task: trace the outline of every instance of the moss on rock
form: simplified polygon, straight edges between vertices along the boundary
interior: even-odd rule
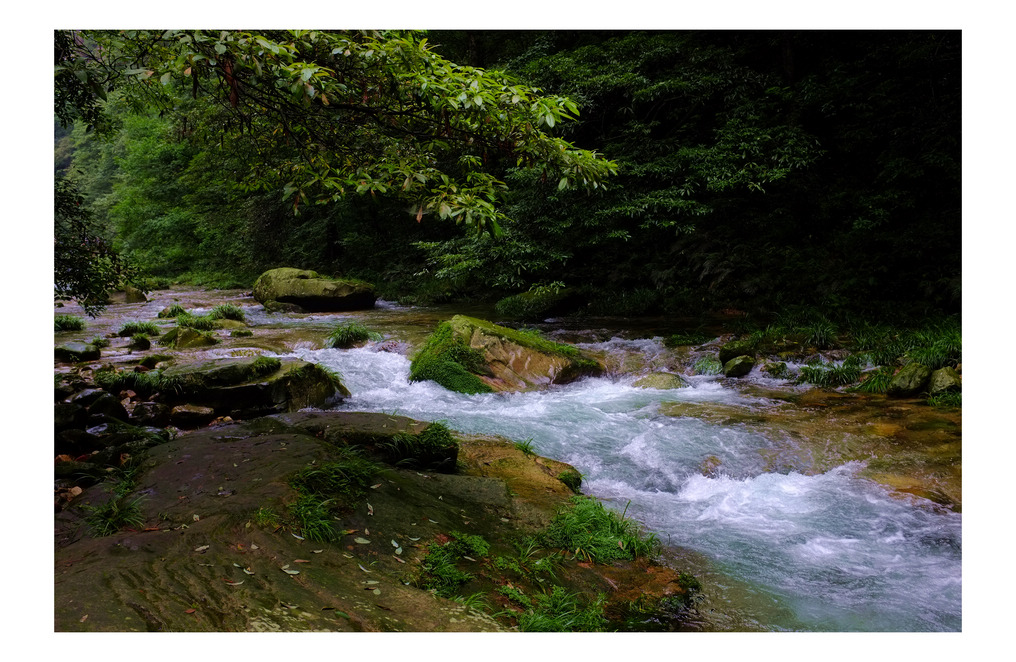
[[[414,358],[409,379],[416,381],[430,379],[454,391],[473,394],[492,391],[518,391],[531,390],[555,383],[566,383],[583,376],[599,374],[603,369],[598,362],[584,355],[576,347],[550,341],[535,334],[503,327],[480,319],[458,315],[439,326]]]

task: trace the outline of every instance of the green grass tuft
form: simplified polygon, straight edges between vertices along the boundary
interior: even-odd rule
[[[659,548],[659,542],[655,534],[643,535],[634,521],[607,509],[597,499],[575,495],[571,500],[571,507],[558,513],[545,530],[537,534],[537,539],[545,546],[566,549],[576,556],[595,562],[607,562],[619,559],[632,560],[653,555]]]
[[[157,314],[157,317],[162,318],[174,318],[188,314],[185,308],[178,304],[173,304]]]
[[[85,327],[85,323],[83,319],[72,315],[57,315],[55,318],[55,332],[68,331],[74,331],[83,330]]]
[[[368,340],[377,342],[383,339],[382,335],[371,330],[359,322],[353,321],[338,325],[329,335],[326,340],[326,347],[335,348],[347,349],[358,345],[367,342]]]
[[[241,308],[232,304],[222,304],[214,307],[207,316],[212,319],[226,319],[245,322],[245,314]]]
[[[388,440],[378,444],[378,448],[388,462],[397,465],[448,472],[454,471],[458,455],[458,444],[447,425],[435,421],[418,434],[405,433],[394,435]]]
[[[160,331],[157,325],[152,322],[129,321],[123,324],[117,333],[118,337],[131,337],[139,334],[143,334],[149,336],[156,337],[160,335]]]

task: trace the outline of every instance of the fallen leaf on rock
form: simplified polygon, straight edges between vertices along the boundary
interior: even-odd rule
[[[372,505],[368,503],[367,502],[368,516],[373,516],[374,514],[374,510]]]
[[[196,610],[192,608],[190,609],[185,610],[185,613],[190,614],[191,614],[196,612]]]
[[[473,558],[468,556],[466,556],[464,554],[463,558],[470,561],[474,562],[477,560]]]
[[[378,488],[383,484],[379,483],[374,485],[373,486],[372,484],[371,489],[376,489]]]
[[[380,595],[381,593],[380,589],[375,588],[373,591],[373,594],[376,595]]]
[[[305,538],[291,533],[292,536],[297,539],[303,541],[301,540],[305,540]]]
[[[318,550],[311,550],[311,552],[315,554],[321,553],[325,550],[321,549],[316,549]]]
[[[259,549],[259,545],[258,547],[257,545],[252,543],[250,546],[251,551],[252,550],[256,550]]]
[[[404,560],[397,556],[393,556],[393,558],[399,562],[404,564],[406,563]]]
[[[295,559],[294,562],[297,563],[310,563],[310,561],[309,560],[301,559]]]
[[[284,569],[284,572],[291,575],[295,575],[300,574],[300,571],[287,569]]]
[[[226,584],[232,586],[236,586],[240,585],[244,583],[243,580],[237,581],[224,580]]]
[[[365,568],[360,564],[358,564],[358,566],[362,571],[366,573],[370,573],[371,571]]]
[[[86,621],[88,617],[88,614],[85,615],[78,621],[82,623]]]
[[[400,546],[395,550],[395,554],[397,555],[401,555],[403,551],[402,547]]]
[[[398,547],[400,546],[398,542],[394,540],[391,540],[392,545],[397,548]]]
[[[203,552],[208,549],[209,549],[210,545],[204,545],[198,547],[193,550],[196,552]]]
[[[244,568],[243,570],[246,574],[250,575],[254,575],[256,573],[249,568]]]
[[[357,537],[353,539],[356,543],[363,544],[370,544],[371,540],[360,537]]]

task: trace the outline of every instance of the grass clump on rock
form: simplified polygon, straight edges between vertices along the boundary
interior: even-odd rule
[[[97,385],[110,393],[117,394],[124,390],[132,390],[142,397],[147,397],[155,393],[176,391],[179,385],[179,381],[172,377],[164,377],[161,370],[152,370],[141,372],[126,370],[100,370],[93,375]]]
[[[157,315],[158,318],[174,318],[188,314],[185,308],[178,304],[173,304],[160,312]]]
[[[659,549],[659,542],[655,534],[642,535],[636,522],[607,509],[596,499],[583,496],[573,496],[571,500],[571,507],[559,512],[544,531],[537,536],[540,543],[546,546],[569,550],[576,556],[593,562],[602,563],[620,559],[631,560],[652,555]]]
[[[141,334],[149,336],[159,336],[160,332],[158,326],[152,322],[129,321],[123,324],[117,333],[118,337],[132,337]]]
[[[85,326],[84,320],[78,317],[71,315],[57,315],[55,318],[55,332],[68,331],[74,331],[83,330]]]
[[[388,440],[378,444],[378,448],[389,463],[396,465],[450,472],[455,470],[459,447],[449,428],[441,422],[434,422],[417,434],[402,433],[394,435]]]
[[[232,304],[221,304],[213,308],[208,317],[212,319],[227,319],[241,322],[245,321],[245,314],[241,308]]]
[[[368,341],[380,341],[382,338],[381,334],[371,330],[359,322],[353,321],[338,325],[329,335],[326,340],[326,347],[346,349],[362,344]]]

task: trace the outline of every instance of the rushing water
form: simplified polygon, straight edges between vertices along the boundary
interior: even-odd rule
[[[751,415],[771,403],[729,388],[717,377],[691,377],[691,388],[666,391],[632,388],[633,372],[667,369],[670,357],[658,341],[612,338],[602,332],[584,334],[595,339],[583,347],[606,352],[615,377],[593,378],[539,392],[461,396],[430,382],[408,383],[409,360],[404,355],[367,348],[348,350],[317,349],[330,328],[348,315],[268,315],[245,294],[174,289],[147,303],[116,305],[81,332],[60,334],[63,340],[86,339],[115,330],[127,319],[150,319],[167,304],[177,301],[199,312],[226,301],[243,306],[257,335],[246,344],[260,351],[289,352],[338,370],[352,393],[342,409],[396,413],[423,420],[442,420],[462,432],[498,434],[517,440],[531,439],[537,453],[573,464],[585,477],[582,490],[635,517],[668,544],[686,551],[683,564],[703,581],[706,600],[702,629],[725,630],[781,629],[823,631],[953,631],[961,629],[961,514],[920,498],[908,498],[862,476],[863,462],[838,459],[835,419],[822,426],[781,429],[798,410],[760,417],[759,425],[741,425],[737,413]],[[416,345],[448,312],[385,306],[352,316]],[[116,345],[103,353],[107,359],[129,358],[126,348]],[[209,356],[229,355],[233,348],[229,342],[206,351]],[[948,449],[948,435],[921,447]],[[570,329],[569,339],[583,338],[583,330]],[[899,437],[877,443],[900,444]],[[59,312],[81,313],[71,306]],[[636,369],[625,363],[635,356]]]
[[[409,383],[409,361],[402,355],[363,348],[350,350],[296,350],[297,355],[338,370],[353,394],[341,408],[362,411],[385,411],[424,420],[442,420],[462,432],[498,434],[517,440],[530,439],[538,453],[570,463],[585,475],[583,490],[629,512],[669,544],[693,550],[710,561],[710,571],[742,585],[768,613],[746,617],[770,628],[824,631],[952,631],[960,629],[961,515],[920,499],[900,499],[883,486],[857,476],[862,463],[848,462],[818,475],[768,472],[762,453],[776,443],[765,434],[737,427],[660,414],[661,403],[678,401],[750,406],[750,399],[709,378],[693,378],[691,388],[666,391],[632,388],[632,378],[593,378],[541,392],[463,396],[429,382]],[[713,600],[713,609],[730,608]]]

